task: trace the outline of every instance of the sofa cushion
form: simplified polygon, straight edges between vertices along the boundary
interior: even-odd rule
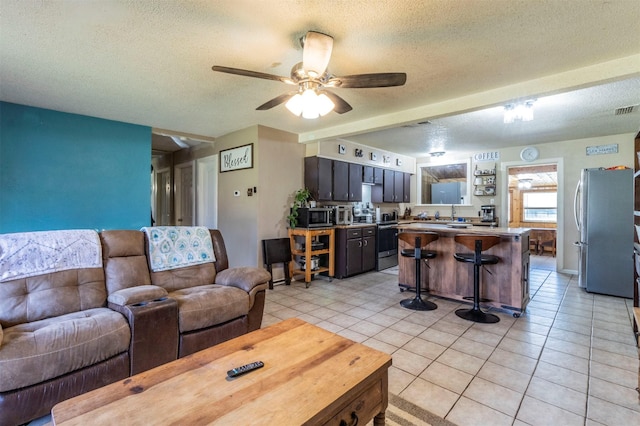
[[[7,391],[39,383],[99,362],[128,350],[131,336],[128,324],[124,316],[107,308],[96,308],[18,325],[4,329],[4,337],[0,354],[0,392]]]
[[[82,268],[51,273],[8,281],[0,283],[0,323],[5,327],[21,324],[83,310],[106,306],[106,292],[103,268]]]
[[[157,300],[167,298],[168,294],[164,288],[151,285],[143,285],[134,287],[122,289],[113,293],[108,296],[108,302],[120,306],[135,304],[145,304],[148,302]]]
[[[249,295],[244,291],[237,288],[217,285],[201,285],[203,286],[192,287],[170,292],[169,296],[177,301],[179,312],[179,326],[180,332],[192,331],[220,324],[248,314],[249,306]]]
[[[102,245],[103,261],[107,291],[111,294],[121,289],[133,287],[140,285],[147,285],[151,284],[145,252],[145,242],[144,235],[141,231],[129,230],[111,230],[101,232],[100,235]]]
[[[268,271],[262,268],[250,267],[238,267],[225,270],[216,275],[215,283],[223,285],[237,287],[247,292],[251,292],[253,288],[261,284],[268,283],[271,278],[271,276]]]
[[[216,270],[213,263],[208,263],[204,264],[158,272],[150,272],[151,278],[151,284],[165,288],[169,292],[192,287],[213,284],[216,276]]]
[[[146,256],[142,255],[140,256],[119,257],[104,259],[104,268],[107,292],[110,294],[122,289],[134,287],[140,285],[150,285],[151,281],[147,264]]]

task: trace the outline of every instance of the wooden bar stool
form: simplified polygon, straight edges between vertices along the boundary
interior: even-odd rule
[[[480,308],[480,269],[483,265],[490,264],[497,264],[501,259],[494,255],[483,255],[482,252],[500,243],[500,237],[491,235],[456,235],[455,242],[463,245],[473,251],[473,253],[455,253],[454,257],[458,262],[472,263],[474,268],[474,286],[473,309],[459,309],[454,313],[461,318],[472,321],[482,323],[496,323],[500,321],[499,317],[495,315],[483,312]]]
[[[438,239],[438,234],[430,232],[426,233],[411,233],[403,232],[398,235],[399,239],[413,246],[413,249],[403,249],[400,254],[404,257],[411,257],[415,259],[415,284],[416,294],[414,298],[402,300],[400,303],[404,308],[423,311],[437,309],[437,305],[432,302],[421,299],[421,260],[425,260],[427,267],[429,267],[427,260],[437,257],[437,252],[424,249],[430,243]],[[427,276],[427,290],[428,288],[428,274]]]

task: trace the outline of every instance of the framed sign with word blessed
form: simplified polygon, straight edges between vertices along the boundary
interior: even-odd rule
[[[224,172],[243,169],[252,168],[253,166],[253,144],[249,144],[234,148],[220,151],[220,172]]]

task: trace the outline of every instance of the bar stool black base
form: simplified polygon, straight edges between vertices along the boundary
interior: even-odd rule
[[[419,297],[414,297],[416,298],[402,300],[400,303],[401,306],[408,309],[422,311],[434,310],[437,309],[437,305],[434,302],[426,301]]]
[[[461,318],[467,320],[480,323],[496,323],[500,321],[499,317],[493,314],[486,313],[479,309],[475,309],[459,309],[455,311],[456,315]]]

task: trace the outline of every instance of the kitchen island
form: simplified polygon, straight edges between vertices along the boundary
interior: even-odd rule
[[[430,294],[451,299],[469,301],[473,294],[473,269],[470,264],[457,262],[452,255],[457,252],[469,252],[468,248],[456,243],[453,238],[457,235],[495,235],[501,237],[501,243],[482,253],[495,255],[500,258],[500,262],[494,265],[485,265],[481,270],[481,305],[495,307],[512,311],[514,316],[519,316],[526,308],[529,298],[529,228],[494,228],[470,226],[464,223],[438,224],[416,223],[399,223],[398,232],[435,232],[440,237],[426,248],[437,252],[436,258],[429,260],[429,269],[423,261],[421,272],[423,290],[428,279]],[[399,256],[399,285],[415,287],[415,264],[413,258]],[[399,252],[403,249],[413,247],[399,239]]]

